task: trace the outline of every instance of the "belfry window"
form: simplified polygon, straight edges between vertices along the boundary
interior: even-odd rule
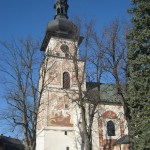
[[[114,122],[110,120],[110,121],[107,122],[107,132],[108,136],[115,136],[115,126]]]
[[[57,14],[60,14],[60,8],[57,8]]]
[[[61,10],[61,14],[65,13],[64,12],[62,7]]]
[[[64,72],[63,75],[63,88],[66,89],[70,89],[70,76],[68,72]]]

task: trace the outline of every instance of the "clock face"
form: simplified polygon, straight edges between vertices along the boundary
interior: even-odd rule
[[[64,53],[69,53],[69,48],[66,44],[62,44],[60,48]]]

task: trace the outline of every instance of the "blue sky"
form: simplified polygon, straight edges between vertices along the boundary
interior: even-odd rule
[[[54,8],[53,7],[55,0],[4,0],[0,0],[0,40],[9,40],[12,38],[17,38],[21,36],[25,37],[29,35],[33,36],[35,38],[43,38],[44,36],[46,27],[49,20],[53,19],[55,12]],[[129,15],[127,14],[127,10],[130,6],[130,0],[68,0],[69,6],[69,11],[68,13],[70,18],[77,16],[81,16],[79,17],[84,18],[90,19],[93,18],[97,21],[96,22],[98,28],[101,28],[106,25],[112,20],[115,18],[129,18]]]
[[[30,35],[31,36],[36,39],[43,39],[44,37],[46,28],[49,21],[53,19],[55,12],[54,8],[53,7],[55,0],[0,0],[0,41],[8,41],[8,42],[13,38],[26,37]],[[69,18],[74,18],[72,17],[79,16],[82,20],[82,18],[86,18],[87,20],[94,19],[96,22],[96,26],[98,30],[105,26],[109,24],[109,22],[116,18],[120,18],[129,19],[129,16],[126,9],[130,8],[130,0],[68,0],[69,8],[68,14]],[[0,97],[1,101],[3,99],[1,95],[2,95],[3,91],[2,87],[0,87]],[[6,106],[1,102],[0,107],[0,108]],[[0,128],[0,133],[2,133],[1,129]]]

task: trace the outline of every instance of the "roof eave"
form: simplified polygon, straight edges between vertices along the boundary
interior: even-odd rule
[[[65,32],[55,32],[47,31],[41,46],[40,50],[42,51],[46,51],[47,45],[48,47],[49,40],[50,40],[52,36],[57,37],[66,38],[66,39],[70,38],[68,39],[73,39],[77,40],[79,38],[75,37],[75,35]],[[78,46],[81,44],[84,38],[85,37],[80,36],[78,42]]]

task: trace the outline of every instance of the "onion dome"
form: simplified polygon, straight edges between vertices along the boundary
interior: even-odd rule
[[[56,11],[56,15],[55,15],[53,20],[49,22],[46,30],[46,34],[42,44],[41,49],[43,51],[45,51],[46,48],[50,39],[52,36],[66,38],[74,38],[77,31],[77,27],[69,20],[68,21],[68,17],[67,12],[69,7],[67,3],[67,0],[56,0],[56,3],[55,1],[54,7]]]

